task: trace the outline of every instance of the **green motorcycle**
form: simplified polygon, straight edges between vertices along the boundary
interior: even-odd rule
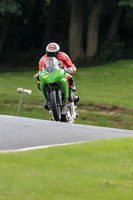
[[[66,74],[64,70],[60,68],[59,68],[57,59],[53,57],[46,57],[44,61],[45,64],[42,70],[39,74],[40,86],[41,91],[43,95],[44,99],[47,103],[49,109],[52,115],[52,118],[56,121],[67,122],[71,122],[71,123],[75,122],[76,118],[76,110],[75,112],[76,107],[74,104],[74,102],[70,102],[68,101],[69,93],[69,89],[68,82],[66,78]]]

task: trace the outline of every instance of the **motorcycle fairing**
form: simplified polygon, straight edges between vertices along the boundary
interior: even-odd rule
[[[64,97],[67,98],[68,98],[69,94],[69,89],[68,82],[65,76],[65,71],[62,69],[59,68],[57,69],[51,73],[49,73],[44,69],[39,73],[40,85],[41,90],[45,100],[46,101],[48,100],[47,97],[44,85],[47,83],[50,83],[48,84],[53,83],[60,82],[63,87],[64,91]]]

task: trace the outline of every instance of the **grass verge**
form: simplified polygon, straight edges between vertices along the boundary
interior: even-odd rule
[[[78,200],[82,199],[99,200],[119,200],[117,199],[126,200],[132,200],[133,192],[133,144],[133,138],[124,138],[118,139],[94,141],[88,143],[78,144],[67,146],[53,147],[45,149],[16,153],[0,154],[0,200],[14,200],[45,199],[49,200],[64,199]]]
[[[122,60],[117,62],[99,66],[84,68],[79,68],[75,74],[73,74],[77,88],[77,93],[80,97],[80,102],[78,106],[80,116],[75,123],[91,124],[92,125],[105,126],[119,128],[129,129],[133,129],[133,92],[133,60]],[[17,87],[21,87],[33,90],[31,96],[24,94],[23,99],[22,106],[20,112],[20,116],[24,117],[28,117],[42,119],[50,119],[51,117],[48,112],[44,110],[43,105],[43,98],[40,92],[37,88],[37,81],[33,80],[33,76],[37,71],[38,69],[35,71],[6,72],[0,74],[0,114],[16,115],[20,96],[16,91]],[[122,111],[118,112],[110,112],[110,108],[118,108],[117,111],[123,109]],[[93,105],[99,105],[98,109]],[[105,107],[107,112],[103,112]]]

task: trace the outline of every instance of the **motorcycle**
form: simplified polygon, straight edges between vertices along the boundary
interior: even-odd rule
[[[42,70],[39,74],[40,85],[40,89],[44,98],[44,99],[47,103],[48,107],[50,111],[48,111],[52,114],[52,118],[54,121],[67,122],[73,123],[75,122],[77,113],[76,110],[77,107],[74,104],[74,102],[69,102],[69,89],[68,82],[66,78],[66,73],[63,69],[59,68],[58,61],[55,57],[46,57],[44,61],[45,64]]]

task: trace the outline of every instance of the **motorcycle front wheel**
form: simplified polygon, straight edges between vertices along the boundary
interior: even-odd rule
[[[51,91],[50,94],[50,102],[51,108],[55,121],[60,121],[61,117],[60,105],[58,100],[58,96],[56,95],[56,91]]]

